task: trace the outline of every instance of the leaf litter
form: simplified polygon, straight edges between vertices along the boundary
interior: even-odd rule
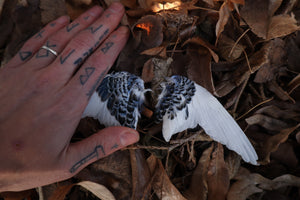
[[[299,32],[300,2],[295,0],[163,0],[115,0],[122,2],[126,9],[126,14],[121,23],[128,26],[131,31],[130,39],[113,67],[117,71],[124,70],[141,76],[153,91],[165,77],[175,74],[186,76],[204,87],[217,97],[237,121],[248,137],[258,153],[260,166],[254,166],[244,163],[238,155],[212,140],[200,129],[184,131],[174,136],[170,143],[164,142],[161,135],[161,125],[153,123],[152,118],[155,97],[146,103],[138,128],[141,136],[140,142],[115,153],[90,165],[73,178],[43,187],[37,190],[0,194],[4,200],[17,199],[178,199],[226,199],[230,200],[255,199],[300,199],[300,128],[300,73],[300,36]],[[20,1],[0,0],[0,58],[2,66],[13,56],[27,39],[41,29],[45,24],[61,15],[68,14],[72,20],[94,5],[99,5],[105,8],[114,1],[108,0],[24,0]],[[92,119],[84,119],[80,123],[74,136],[73,142],[87,137],[103,127]]]

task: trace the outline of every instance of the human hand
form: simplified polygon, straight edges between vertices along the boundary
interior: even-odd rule
[[[127,27],[121,27],[115,30],[124,14],[124,9],[120,3],[113,3],[105,12],[99,7],[94,7],[86,12],[69,24],[69,18],[64,16],[50,23],[38,33],[27,41],[15,57],[0,70],[0,185],[0,191],[18,191],[48,184],[70,178],[86,166],[102,157],[106,156],[121,148],[137,141],[139,137],[137,131],[123,127],[113,127],[107,128],[79,142],[70,144],[71,138],[78,124],[90,97],[114,62],[119,53],[126,43],[129,33]],[[57,52],[57,57],[47,49],[41,48],[43,45]]]

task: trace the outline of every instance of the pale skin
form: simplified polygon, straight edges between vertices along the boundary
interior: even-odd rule
[[[38,33],[28,40],[20,50],[0,71],[0,191],[19,191],[49,184],[67,179],[73,176],[89,164],[122,148],[138,141],[139,137],[137,131],[123,127],[112,127],[106,128],[77,143],[69,143],[79,122],[90,97],[112,65],[128,39],[129,31],[125,26],[117,28],[125,10],[120,3],[114,3],[106,10],[96,6],[84,13],[71,23],[68,17],[63,16],[50,23]],[[44,45],[58,52],[57,57],[45,49],[40,49]]]

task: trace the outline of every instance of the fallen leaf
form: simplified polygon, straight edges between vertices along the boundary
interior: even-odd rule
[[[5,1],[6,0],[0,0],[0,18],[1,20],[1,16],[3,8]]]
[[[211,66],[211,57],[213,57],[217,62],[219,58],[216,53],[214,53],[212,49],[213,47],[206,42],[200,38],[191,38],[186,41],[183,45],[189,44],[187,51],[188,56],[190,61],[187,67],[187,74],[188,78],[194,81],[198,84],[205,88],[213,94],[216,94],[214,85],[212,77]]]
[[[226,2],[227,1],[225,1],[220,8],[219,13],[219,19],[216,25],[216,35],[217,39],[216,40],[216,44],[218,41],[218,39],[221,33],[223,32],[224,28],[228,21],[230,15],[230,11]]]
[[[100,184],[94,182],[88,181],[83,181],[78,183],[67,185],[65,185],[57,188],[57,189],[49,199],[50,200],[64,200],[66,196],[70,191],[72,187],[78,185],[86,189],[92,193],[97,197],[103,200],[115,200],[115,198],[111,192],[104,186]]]
[[[222,144],[218,143],[216,148],[212,154],[212,156],[207,173],[208,194],[208,200],[225,200],[226,198],[230,183],[229,175],[229,171],[226,164],[224,160],[224,152]]]
[[[150,181],[150,171],[148,167],[148,165],[144,157],[142,150],[138,149],[136,150],[129,150],[130,152],[131,165],[132,185],[132,195],[131,199],[133,200],[136,199],[140,200],[141,199],[147,199],[148,197],[149,189],[151,188],[147,187]]]
[[[152,81],[155,76],[154,71],[154,65],[152,61],[152,59],[150,59],[144,64],[142,73],[141,77],[144,82],[147,83]]]
[[[245,200],[250,196],[253,194],[263,192],[262,188],[257,187],[258,183],[265,182],[269,181],[269,180],[260,175],[255,173],[251,174],[246,170],[243,168],[241,168],[239,173],[236,177],[237,181],[233,183],[228,192],[227,196],[227,200]]]
[[[156,47],[149,49],[145,50],[142,52],[140,53],[143,55],[155,56],[159,56],[163,58],[167,58],[166,51],[166,47],[164,46],[158,46],[160,47]]]
[[[259,125],[267,129],[268,130],[272,131],[276,131],[281,130],[288,127],[288,124],[285,122],[281,120],[266,116],[266,115],[259,114],[255,114],[250,117],[246,118],[245,120],[248,124],[249,125]]]
[[[159,199],[164,200],[186,200],[172,183],[167,175],[165,170],[162,165],[161,161],[158,159],[154,157],[156,156],[151,155],[147,160],[148,165],[153,178],[152,182],[152,186],[155,193]]]
[[[270,22],[266,39],[269,40],[274,38],[281,37],[288,35],[298,30],[299,30],[299,26],[297,26],[297,22],[294,15],[279,15],[272,17],[272,18]]]
[[[39,6],[41,10],[41,21],[43,25],[44,25],[54,20],[59,17],[67,14],[67,12],[66,5],[64,0],[44,0],[42,1],[41,1]]]
[[[232,61],[231,62],[239,58],[242,54],[245,48],[246,47],[240,44],[235,45],[235,41],[234,40],[230,38],[225,35],[221,34],[219,40],[218,44],[217,45],[219,49],[220,55],[225,59],[228,61]]]
[[[163,26],[162,21],[160,17],[156,15],[146,15],[137,21],[135,25],[134,25],[132,29],[134,34],[135,31],[142,30],[142,41],[145,46],[147,49],[157,47],[162,44],[163,38]]]
[[[295,78],[288,83],[288,94],[291,94],[294,90],[300,86],[300,74],[298,74]]]
[[[285,90],[281,88],[275,80],[268,82],[267,87],[268,85],[269,90],[273,92],[277,97],[284,101],[290,100],[291,102],[295,103],[295,101]]]
[[[243,19],[244,19],[251,29],[253,33],[254,33],[259,37],[265,39],[267,38],[267,34],[269,23],[271,16],[269,13],[269,2],[271,1],[251,0],[245,0],[245,5],[241,7],[240,14]]]
[[[278,149],[279,145],[287,140],[288,136],[299,127],[300,127],[300,124],[297,125],[293,127],[284,129],[280,131],[281,132],[277,134],[268,138],[262,145],[263,148],[261,150],[263,151],[260,151],[260,157],[262,158],[260,162],[262,164],[266,164],[270,162],[270,154]]]
[[[208,190],[207,175],[209,167],[211,160],[211,156],[213,149],[213,145],[212,145],[203,152],[201,157],[198,162],[197,166],[194,171],[191,180],[189,188],[184,192],[184,195],[187,199],[192,200],[207,200]]]

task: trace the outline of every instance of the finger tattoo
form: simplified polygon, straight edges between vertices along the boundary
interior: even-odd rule
[[[84,85],[88,80],[93,73],[94,73],[95,69],[94,67],[87,67],[83,70],[85,70],[85,74],[79,76],[81,77],[79,77],[81,85]]]
[[[100,159],[99,158],[98,148],[99,149],[100,149],[102,154],[104,155],[102,156],[105,156],[105,152],[103,147],[102,145],[98,145],[93,149],[95,150],[77,162],[70,168],[69,172],[72,173],[76,172],[80,167],[86,163],[94,158]]]
[[[76,24],[70,24],[67,26],[66,27],[67,32],[69,32],[75,28],[75,27],[79,26],[79,23],[74,23]]]

